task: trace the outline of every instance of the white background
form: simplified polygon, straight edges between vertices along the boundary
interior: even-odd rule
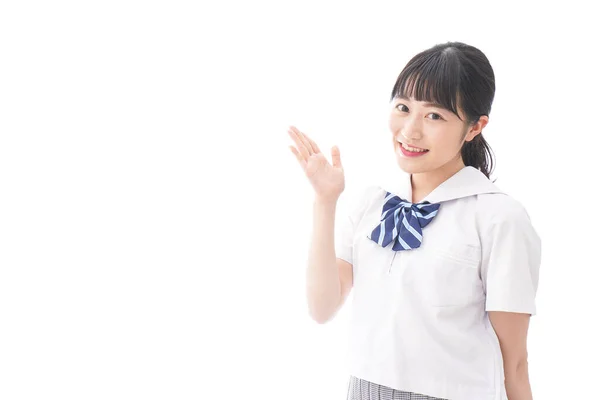
[[[0,7],[0,399],[344,399],[347,390],[346,349],[348,307],[327,325],[311,322],[305,304],[305,268],[312,221],[312,190],[290,150],[286,128],[293,124],[314,138],[326,154],[335,143],[340,147],[347,187],[337,209],[343,213],[355,192],[378,176],[397,174],[387,126],[388,98],[398,73],[413,55],[437,43],[459,40],[479,47],[489,57],[496,74],[497,91],[490,122],[484,133],[497,155],[496,184],[525,205],[543,241],[543,262],[537,300],[538,314],[532,319],[529,340],[530,377],[535,399],[594,398],[598,395],[598,278],[598,106],[598,23],[584,2],[561,2],[562,8],[542,2],[496,2],[494,8],[485,2],[222,2],[218,5],[176,1],[31,2],[6,0]]]

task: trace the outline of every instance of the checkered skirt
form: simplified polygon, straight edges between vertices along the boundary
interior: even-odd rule
[[[440,398],[409,392],[394,389],[386,386],[380,385],[352,376],[350,376],[348,387],[347,400],[446,400]]]

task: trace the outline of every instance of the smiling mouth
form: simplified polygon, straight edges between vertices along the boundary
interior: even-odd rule
[[[426,149],[418,148],[406,145],[406,144],[397,141],[398,144],[401,149],[404,153],[417,154],[423,154],[428,152],[430,150]]]

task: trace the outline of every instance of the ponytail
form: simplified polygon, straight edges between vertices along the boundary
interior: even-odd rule
[[[494,155],[490,145],[489,144],[482,135],[482,133],[478,133],[470,142],[465,142],[461,150],[462,158],[466,166],[471,166],[479,170],[489,179],[494,167]]]
[[[459,108],[462,109],[467,127],[484,115],[489,116],[495,93],[495,75],[489,61],[483,52],[475,47],[459,42],[449,42],[443,44],[439,44],[418,54],[412,58],[400,73],[392,90],[390,99],[406,97],[411,97],[418,101],[436,102],[462,120]],[[480,133],[469,142],[465,142],[461,150],[462,158],[466,166],[471,166],[479,170],[489,179],[494,167],[494,157],[490,146]]]

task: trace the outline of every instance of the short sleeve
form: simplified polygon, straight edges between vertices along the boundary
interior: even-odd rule
[[[360,190],[356,193],[345,199],[343,205],[346,207],[341,207],[340,212],[340,217],[336,218],[335,235],[335,250],[336,258],[342,259],[353,265],[353,246],[356,229],[374,195],[383,189],[378,186],[369,186]]]
[[[498,208],[482,237],[482,258],[481,275],[486,294],[485,311],[501,311],[521,313],[536,314],[535,298],[538,286],[541,257],[541,241],[535,230],[525,209],[515,201],[510,201]]]

